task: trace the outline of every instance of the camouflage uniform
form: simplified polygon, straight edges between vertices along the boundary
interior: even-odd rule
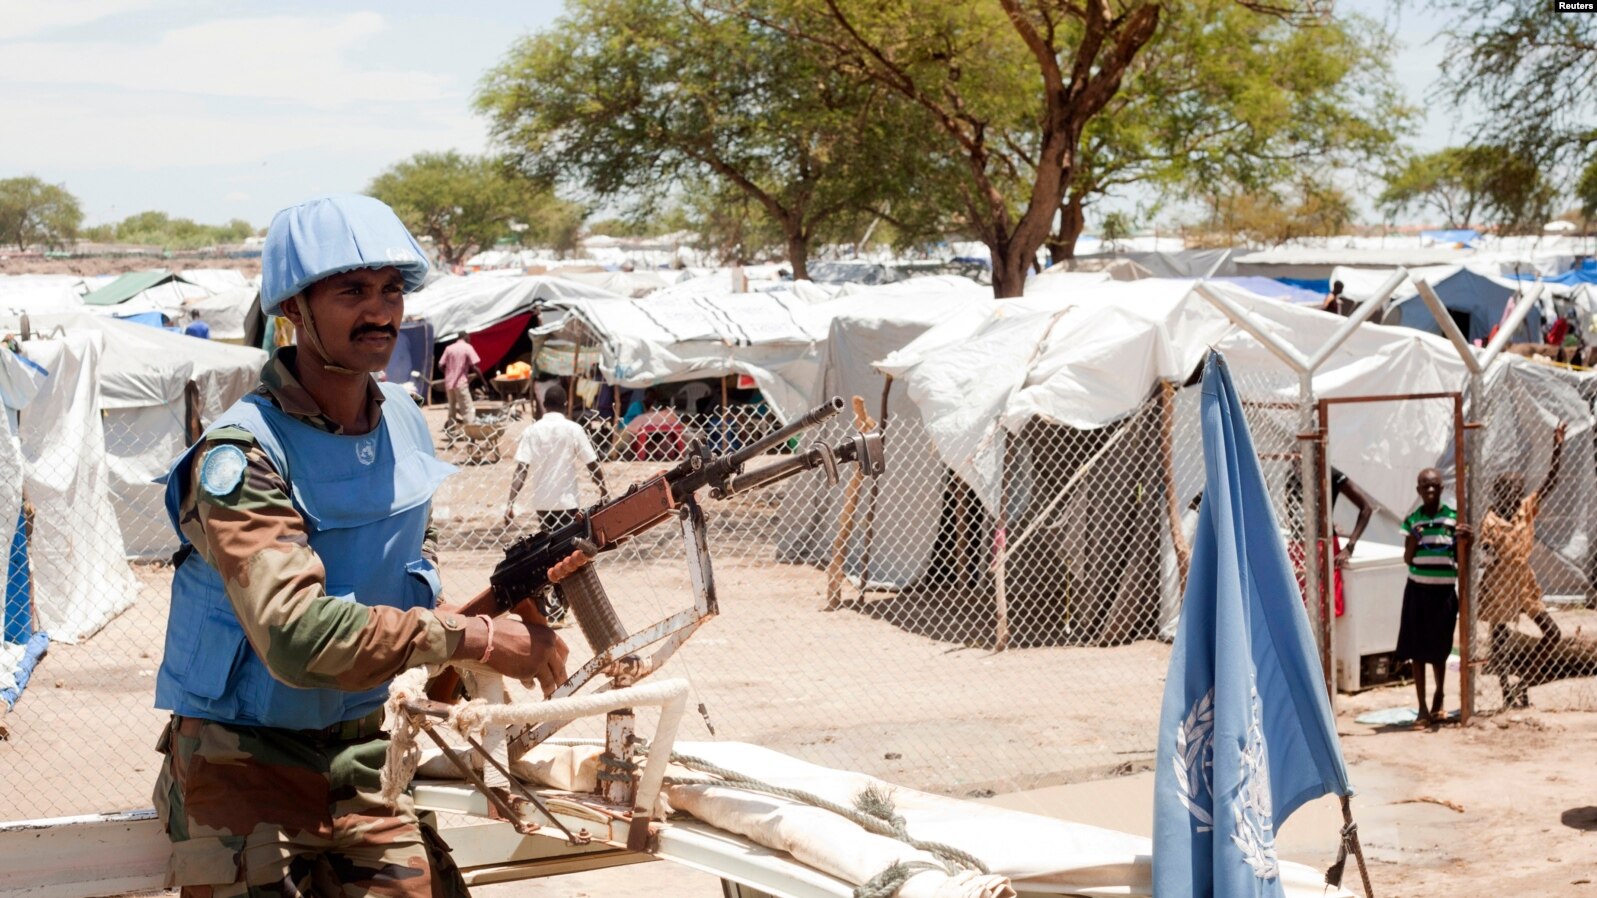
[[[466,893],[438,836],[420,823],[407,796],[396,809],[376,799],[386,745],[379,714],[315,732],[235,725],[179,716],[165,729],[158,747],[166,756],[153,798],[175,847],[167,883],[195,896],[318,894],[422,896]],[[307,524],[290,499],[289,487],[250,433],[237,427],[213,431],[194,455],[195,477],[207,451],[228,443],[243,449],[247,462],[242,487],[221,498],[191,485],[180,504],[179,526],[191,545],[224,579],[227,595],[250,644],[277,677],[297,687],[370,689],[409,667],[447,660],[461,641],[463,620],[446,613],[360,604],[326,597],[324,565],[309,545]],[[260,391],[286,413],[321,430],[341,432],[293,375],[294,348],[281,349],[263,371]],[[368,391],[368,420],[377,420],[383,396],[373,380]],[[437,556],[431,527],[422,553],[431,561]]]

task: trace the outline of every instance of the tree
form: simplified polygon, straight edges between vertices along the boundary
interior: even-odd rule
[[[1081,3],[1064,0],[983,0],[953,4],[942,0],[716,0],[726,8],[806,43],[834,69],[880,84],[929,116],[939,144],[934,152],[960,167],[959,200],[965,223],[991,250],[994,293],[1000,297],[1018,296],[1078,168],[1082,135],[1118,92],[1130,67],[1154,36],[1168,4],[1154,0],[1121,0]],[[1285,16],[1314,15],[1317,4],[1307,0],[1243,3]]]
[[[28,176],[0,180],[0,243],[15,245],[19,251],[31,245],[41,245],[51,248],[63,247],[74,240],[83,218],[78,200],[61,185],[48,184],[36,177]]]
[[[849,211],[876,204],[909,177],[898,173],[899,148],[905,143],[906,117],[884,102],[884,89],[831,71],[780,33],[747,19],[708,10],[700,0],[571,0],[567,14],[549,31],[522,39],[486,77],[477,106],[491,118],[494,136],[512,151],[523,170],[542,178],[574,180],[600,199],[628,198],[638,205],[633,216],[649,216],[671,187],[698,187],[717,180],[748,197],[781,232],[796,277],[805,277],[809,247]]]
[[[1597,217],[1597,159],[1586,165],[1579,176],[1575,189],[1575,195],[1580,205],[1581,216],[1588,222]]]
[[[454,266],[479,251],[505,240],[546,244],[563,253],[573,248],[585,213],[579,207],[556,198],[549,189],[522,176],[499,160],[464,155],[452,150],[444,153],[423,152],[395,165],[373,179],[366,192],[388,204],[413,232],[431,238],[443,264]]]
[[[1354,217],[1353,201],[1339,188],[1306,177],[1293,184],[1260,190],[1241,190],[1209,196],[1208,215],[1189,238],[1189,243],[1201,246],[1231,247],[1240,240],[1248,244],[1274,246],[1305,237],[1329,237],[1343,232]]]
[[[1491,224],[1504,231],[1534,232],[1548,216],[1557,192],[1543,172],[1540,164],[1507,145],[1481,145],[1447,148],[1434,153],[1410,157],[1387,177],[1387,186],[1376,202],[1389,214],[1428,209],[1439,214],[1450,229]]]
[[[1546,167],[1556,163],[1584,162],[1584,156],[1597,140],[1597,93],[1590,88],[1597,80],[1597,15],[1559,12],[1555,3],[1544,0],[1455,0],[1447,3],[1433,2],[1433,7],[1458,26],[1448,29],[1443,64],[1448,94],[1456,108],[1480,116],[1478,142],[1507,144]]]
[[[1398,135],[1413,119],[1390,75],[1390,37],[1369,20],[1354,16],[1299,22],[1261,15],[1230,0],[1194,0],[1168,6],[1153,38],[1128,69],[1121,88],[1102,113],[1089,121],[1049,248],[1053,261],[1072,255],[1090,204],[1136,183],[1178,196],[1201,197],[1220,182],[1240,191],[1260,191],[1330,165],[1358,168],[1391,161]]]

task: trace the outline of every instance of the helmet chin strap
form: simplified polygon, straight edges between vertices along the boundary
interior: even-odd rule
[[[323,361],[322,367],[328,372],[346,375],[358,375],[370,373],[353,370],[334,364],[331,360],[323,345],[317,332],[308,299],[305,295],[301,294],[298,303],[303,323],[301,329],[308,338],[309,344]]]

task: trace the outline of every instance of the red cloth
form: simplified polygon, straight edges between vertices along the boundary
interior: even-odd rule
[[[1297,581],[1312,619],[1315,609],[1308,595],[1302,542],[1294,542],[1289,545],[1289,557],[1293,565]],[[1342,570],[1338,567],[1334,573],[1334,605],[1335,617],[1344,615],[1344,583]],[[1333,550],[1339,554],[1341,548],[1339,536],[1333,535]],[[1320,544],[1320,561],[1323,570],[1324,558],[1324,545],[1323,540]]]
[[[485,372],[494,368],[501,362],[516,342],[528,329],[532,316],[530,312],[512,317],[471,334],[472,343],[481,357],[481,366]]]
[[[1546,339],[1547,344],[1560,347],[1563,343],[1568,330],[1568,320],[1560,317],[1555,322],[1550,329]]]

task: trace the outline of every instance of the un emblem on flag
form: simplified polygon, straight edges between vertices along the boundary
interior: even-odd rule
[[[1179,799],[1197,823],[1197,832],[1207,832],[1213,829],[1212,802],[1213,735],[1214,723],[1214,692],[1212,688],[1194,704],[1176,734],[1174,755],[1172,761]]]
[[[1230,838],[1258,879],[1274,879],[1279,872],[1274,843],[1272,802],[1268,755],[1263,733],[1260,697],[1254,688],[1251,692],[1251,720],[1241,760],[1241,787],[1233,807],[1234,825]]]

